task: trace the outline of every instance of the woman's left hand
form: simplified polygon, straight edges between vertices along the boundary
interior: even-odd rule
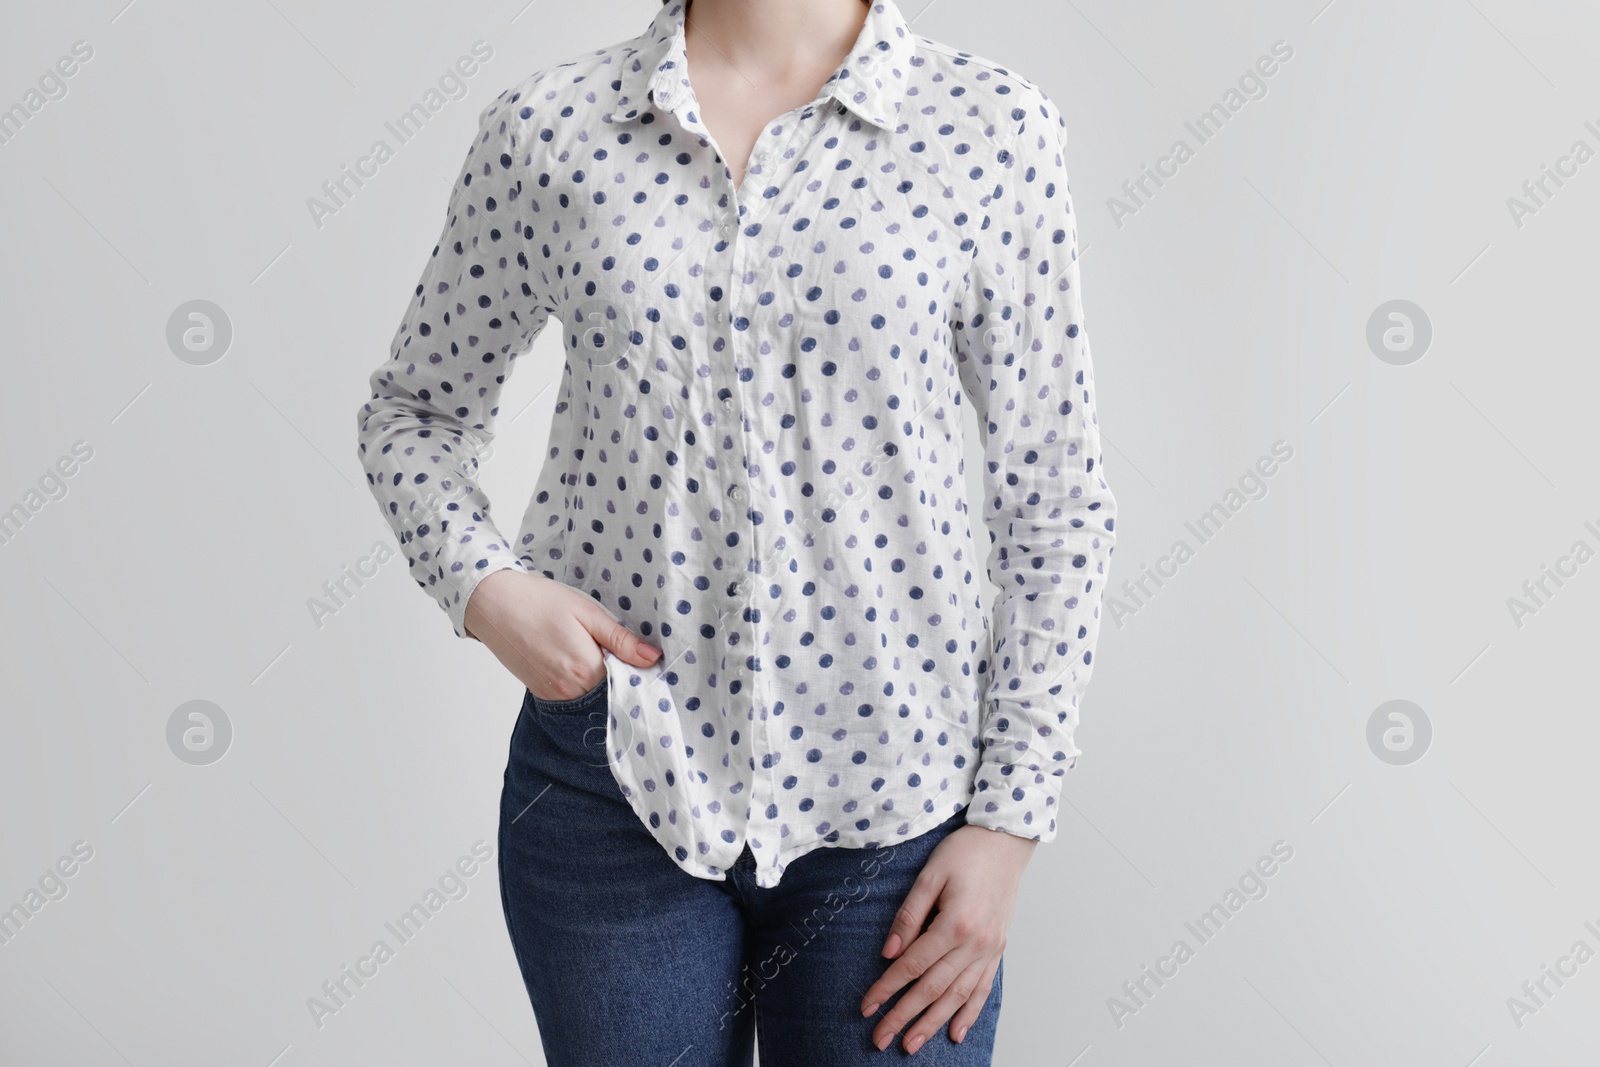
[[[915,1019],[902,1041],[906,1051],[913,1054],[949,1019],[951,1040],[961,1042],[987,1000],[1004,949],[1021,877],[1038,842],[974,825],[961,826],[934,848],[897,914],[881,954],[895,961],[862,997],[861,1014],[870,1017],[893,994],[914,979],[914,983],[874,1027],[873,1042],[881,1050],[887,1048],[897,1032]],[[931,911],[933,922],[923,929]]]

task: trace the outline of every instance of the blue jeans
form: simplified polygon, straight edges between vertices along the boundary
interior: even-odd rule
[[[613,780],[605,754],[606,681],[602,682],[574,701],[543,701],[527,693],[511,741],[501,803],[498,856],[502,900],[508,928],[550,1067],[747,1067],[758,1042],[761,1067],[846,1067],[909,1060],[898,1040],[880,1053],[870,1039],[877,1020],[899,999],[897,993],[870,1019],[859,1014],[860,998],[891,963],[879,954],[897,910],[936,843],[965,822],[965,810],[915,838],[872,849],[821,847],[790,862],[778,887],[756,887],[748,848],[722,882],[698,878],[679,868],[643,826]],[[1003,964],[981,1013],[960,1045],[950,1040],[946,1023],[915,1055],[914,1062],[929,1067],[989,1065],[1001,999]]]

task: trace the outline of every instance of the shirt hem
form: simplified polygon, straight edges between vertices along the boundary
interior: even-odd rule
[[[970,806],[974,794],[969,791],[965,799],[948,810],[936,806],[933,811],[922,812],[916,819],[911,820],[906,831],[889,839],[870,837],[864,834],[841,835],[837,841],[829,841],[824,837],[814,838],[802,844],[797,844],[778,850],[771,865],[763,865],[757,856],[756,885],[760,888],[772,888],[780,884],[782,875],[788,864],[819,848],[865,848],[909,841],[921,836]]]

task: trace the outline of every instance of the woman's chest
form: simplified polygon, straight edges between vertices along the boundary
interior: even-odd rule
[[[963,287],[976,231],[983,224],[983,206],[960,202],[946,176],[952,164],[912,139],[864,128],[847,129],[845,122],[821,107],[764,127],[754,144],[748,173],[738,187],[703,126],[691,116],[589,130],[530,155],[529,196],[522,209],[546,303],[577,331],[568,338],[581,347],[643,350],[660,356],[733,339],[762,323],[764,343],[797,352],[808,346],[868,345],[874,335],[900,337],[944,319]]]

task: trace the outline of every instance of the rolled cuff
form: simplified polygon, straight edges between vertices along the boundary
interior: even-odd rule
[[[1042,843],[1052,841],[1057,834],[1059,801],[1065,773],[1075,762],[1075,756],[1062,762],[1040,766],[1035,758],[1016,763],[1017,755],[1008,744],[1003,750],[991,748],[985,751],[976,779],[976,790],[967,808],[967,822]]]
[[[472,563],[457,564],[460,568],[447,576],[451,591],[447,597],[441,598],[457,637],[476,640],[466,631],[465,616],[468,602],[472,593],[485,577],[500,570],[517,569],[526,572],[527,568],[517,556],[508,550],[498,548],[495,552]]]

